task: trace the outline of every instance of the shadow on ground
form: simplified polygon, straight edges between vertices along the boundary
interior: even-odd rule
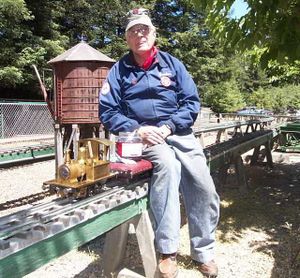
[[[238,191],[233,181],[222,187],[220,194],[222,202],[221,209],[221,217],[218,229],[221,233],[219,240],[226,242],[231,242],[242,236],[243,231],[247,229],[263,231],[268,235],[270,240],[256,241],[252,242],[255,251],[263,252],[273,257],[274,263],[271,278],[296,278],[300,277],[300,163],[289,164],[279,163],[275,163],[274,168],[269,170],[265,167],[257,166],[246,166],[246,170],[249,189],[247,195],[241,195]]]
[[[103,271],[102,260],[102,256],[105,239],[105,235],[98,237],[92,241],[84,245],[77,250],[84,252],[85,252],[92,255],[98,257],[93,262],[88,265],[88,267],[78,274],[73,277],[76,278],[97,278],[104,277]]]

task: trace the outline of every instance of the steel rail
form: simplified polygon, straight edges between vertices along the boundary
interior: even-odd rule
[[[58,201],[51,201],[46,203],[25,211],[0,218],[0,239],[4,240],[3,239],[11,237],[22,231],[28,230],[32,226],[40,224],[44,224],[53,220],[64,214],[70,213],[76,209],[86,206],[91,203],[98,201],[104,198],[112,195],[124,189],[122,188],[114,188],[106,192],[101,193],[96,196],[91,197],[83,200],[63,199]]]
[[[49,189],[48,189],[43,190],[43,191],[29,195],[22,197],[21,197],[17,199],[9,200],[5,202],[0,204],[0,211],[7,210],[7,209],[25,205],[29,205],[36,201],[41,200],[48,196],[51,196],[52,194]]]
[[[196,135],[199,135],[200,133],[204,133],[222,130],[223,129],[235,128],[243,126],[251,125],[256,124],[264,124],[269,123],[273,121],[273,118],[268,118],[270,117],[261,120],[257,119],[256,119],[240,121],[234,121],[226,122],[222,123],[210,124],[206,126],[197,127],[193,127],[193,130]]]
[[[24,146],[5,148],[0,148],[0,166],[2,167],[21,162],[38,160],[39,159],[50,158],[54,157],[54,144],[46,143],[48,144],[43,144]]]

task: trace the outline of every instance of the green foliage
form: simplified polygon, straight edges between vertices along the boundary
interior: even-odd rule
[[[53,1],[46,1],[2,0],[0,3],[0,45],[1,50],[0,55],[0,65],[1,69],[0,78],[0,88],[2,97],[8,96],[26,98],[26,97],[37,98],[37,95],[33,97],[34,91],[36,95],[36,79],[32,68],[32,64],[36,64],[40,67],[45,67],[47,60],[61,52],[64,48],[57,46],[62,44],[66,41],[65,37],[59,34],[58,27],[55,22],[56,16],[55,12],[60,5],[56,5]]]
[[[65,50],[64,45],[67,45],[68,39],[66,36],[61,36],[61,38],[60,40],[56,40],[46,39],[40,41],[40,45],[45,51],[44,61],[43,62],[47,61],[55,57],[59,54],[63,53]]]
[[[11,24],[17,24],[24,20],[28,20],[32,18],[29,11],[26,6],[23,0],[1,0],[0,5],[0,28],[2,35],[6,32],[11,32],[15,31],[15,27],[14,29],[11,28]]]
[[[253,93],[247,95],[245,98],[247,98],[247,104],[250,106],[256,106],[259,108],[263,108],[273,110],[276,106],[276,102],[272,95],[268,89],[259,88],[258,90],[253,92]],[[274,90],[273,88],[272,91]]]
[[[224,44],[241,50],[253,48],[255,46],[264,47],[264,52],[261,58],[262,65],[267,66],[268,60],[276,60],[281,63],[288,62],[300,59],[300,0],[264,0],[258,1],[246,0],[248,7],[246,15],[238,19],[230,18],[230,11],[234,0],[222,1],[224,0],[192,0],[200,8],[204,8],[208,11],[207,22],[214,33]]]
[[[20,0],[17,1],[13,0],[2,0],[0,3],[0,50],[1,48],[0,56],[1,66],[9,66],[11,63],[11,58],[12,60],[11,54],[13,54],[17,47],[15,45],[15,41],[19,40],[23,35],[26,30],[20,23],[23,21],[29,20],[32,18],[29,11],[26,7],[24,1]]]
[[[158,0],[153,8],[152,17],[157,29],[158,37],[157,42],[159,48],[172,54],[183,62],[192,76],[201,94],[202,101],[207,105],[206,98],[207,91],[206,87],[210,84],[218,84],[231,78],[230,60],[225,56],[222,48],[211,35],[204,21],[204,14],[195,12],[195,8],[190,1],[184,1],[180,0],[174,1],[170,1]]]
[[[298,84],[297,86],[293,85],[289,85],[284,87],[274,87],[266,89],[260,89],[254,92],[250,95],[248,95],[247,104],[250,105],[254,105],[261,108],[266,108],[272,110],[276,113],[283,113],[289,110],[296,110],[300,109],[300,87]]]
[[[116,0],[112,1],[108,0],[97,1],[91,0],[72,1],[70,0],[65,2],[63,16],[59,19],[61,33],[67,36],[70,40],[69,46],[73,46],[82,39],[87,40],[89,44],[110,57],[117,60],[128,50],[124,39],[126,14],[130,9],[142,6],[146,8],[151,6],[152,1],[142,1]]]
[[[299,84],[300,82],[300,60],[297,60],[290,64],[286,63],[279,64],[278,62],[274,61],[270,61],[266,70],[266,72],[270,79],[270,83],[274,84],[272,85],[282,86],[286,84]]]
[[[213,85],[207,86],[206,103],[211,107],[214,112],[234,112],[239,109],[245,106],[245,102],[236,82],[232,80]]]
[[[245,57],[249,60],[249,65],[256,68],[265,75],[267,82],[273,86],[282,86],[290,84],[299,84],[300,80],[300,61],[296,60],[292,62],[284,62],[280,63],[275,60],[269,60],[267,65],[263,72],[260,66],[260,61],[261,57],[265,51],[265,49],[254,47],[254,48],[244,53]]]
[[[251,57],[248,55],[242,55],[236,54],[231,56],[228,60],[228,66],[229,78],[230,78],[236,81],[241,92],[250,93],[257,89],[261,87],[265,87],[269,86],[269,82],[267,77],[265,73],[258,65],[251,62]]]
[[[20,23],[23,21],[31,20],[32,18],[29,11],[26,7],[24,1],[20,0],[2,0],[0,3],[0,50],[1,48],[0,57],[0,82],[1,86],[6,88],[11,87],[15,87],[20,84],[24,81],[22,71],[16,62],[18,58],[19,54],[19,50],[17,42],[23,37],[26,30]]]
[[[6,66],[8,67],[1,68],[0,71],[0,82],[2,86],[3,87],[7,88],[8,87],[15,87],[19,84],[20,84],[24,81],[22,75],[22,74],[19,69],[13,66]]]

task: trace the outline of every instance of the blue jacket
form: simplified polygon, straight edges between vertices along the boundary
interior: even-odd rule
[[[100,119],[104,126],[110,131],[115,134],[122,132],[130,132],[144,125],[152,125],[157,126],[168,125],[174,134],[184,132],[192,126],[197,116],[200,109],[200,105],[199,98],[196,86],[194,82],[184,66],[180,61],[166,52],[158,51],[156,58],[148,70],[144,70],[133,63],[132,54],[128,53],[115,64],[110,71],[107,78],[102,87],[99,96],[100,107],[99,109]]]

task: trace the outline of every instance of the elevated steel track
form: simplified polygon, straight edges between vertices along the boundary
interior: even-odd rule
[[[44,264],[89,241],[136,216],[148,209],[148,179],[141,179],[124,187],[120,183],[112,183],[105,189],[97,195],[83,200],[75,200],[71,199],[57,200],[42,205],[38,205],[26,210],[0,218],[0,277],[21,277],[31,272]],[[242,154],[254,148],[269,144],[276,134],[274,130],[261,130],[235,137],[227,141],[204,148],[212,172],[232,162]]]
[[[42,144],[38,144],[26,146],[14,147],[4,147],[0,148],[0,167],[7,166],[23,162],[33,162],[37,160],[54,158],[54,152],[55,150],[54,143],[44,143]]]

